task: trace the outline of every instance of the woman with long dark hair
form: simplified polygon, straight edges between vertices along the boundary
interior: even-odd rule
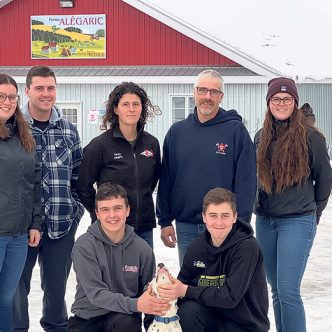
[[[23,117],[18,104],[18,87],[13,78],[5,74],[0,74],[0,193],[0,332],[12,332],[12,300],[24,267],[28,246],[37,246],[40,239],[41,209],[40,182],[40,169],[39,164],[35,157],[35,143],[28,126]]]
[[[298,107],[299,99],[298,92],[294,81],[285,77],[273,78],[269,83],[266,99],[268,108],[266,112],[263,128],[255,135],[255,143],[257,151],[258,191],[254,212],[257,216],[256,221],[256,231],[257,239],[263,252],[264,260],[268,281],[271,287],[276,328],[278,332],[306,332],[305,314],[300,292],[301,282],[316,232],[316,226],[323,211],[326,206],[331,191],[332,173],[330,162],[324,137],[315,127],[307,123],[304,116]]]
[[[83,204],[90,213],[92,222],[96,221],[95,206],[95,192],[94,183],[98,185],[110,181],[122,185],[126,190],[128,194],[130,213],[127,219],[127,224],[133,226],[136,233],[145,240],[153,247],[153,238],[152,230],[156,225],[154,204],[152,194],[158,182],[160,170],[160,147],[157,139],[143,129],[148,118],[160,113],[159,107],[152,104],[143,88],[132,82],[125,82],[116,86],[109,96],[106,106],[106,112],[101,127],[107,131],[95,138],[84,148],[84,155],[78,180],[78,193]]]

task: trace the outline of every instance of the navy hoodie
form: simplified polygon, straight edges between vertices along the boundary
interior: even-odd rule
[[[205,195],[211,188],[220,187],[228,189],[235,193],[239,218],[245,221],[250,222],[256,191],[256,165],[253,144],[239,114],[234,110],[226,111],[221,108],[213,119],[203,123],[198,120],[196,107],[194,113],[189,115],[185,120],[173,124],[167,134],[164,141],[162,167],[157,199],[157,215],[162,228],[170,225],[174,218],[177,222],[194,223],[202,223],[202,202]]]
[[[263,258],[250,224],[237,220],[224,242],[218,247],[213,247],[210,234],[206,229],[199,239],[192,242],[184,258],[183,264],[179,273],[178,279],[189,286],[183,300],[193,299],[206,306],[219,318],[233,321],[247,331],[258,332],[265,332],[269,330],[268,309],[268,294],[265,274],[263,266]]]

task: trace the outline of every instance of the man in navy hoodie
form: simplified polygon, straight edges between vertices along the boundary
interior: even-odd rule
[[[219,107],[224,95],[223,80],[219,73],[213,70],[205,70],[198,75],[194,87],[195,110],[185,120],[174,123],[169,130],[164,140],[162,168],[157,198],[157,214],[161,228],[161,238],[166,246],[173,247],[178,243],[179,261],[181,266],[184,255],[190,242],[200,234],[205,228],[202,218],[202,212],[201,203],[205,194],[214,187],[220,187],[228,189],[235,193],[239,219],[250,222],[256,191],[256,169],[254,148],[250,137],[243,123],[240,115],[234,110],[227,111]],[[172,220],[176,220],[176,234],[172,224]]]

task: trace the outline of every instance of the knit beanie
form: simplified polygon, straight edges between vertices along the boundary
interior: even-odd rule
[[[267,93],[266,98],[267,103],[269,103],[270,98],[276,94],[280,92],[289,93],[294,99],[297,106],[299,102],[299,98],[296,86],[294,81],[291,79],[284,77],[278,77],[271,79],[268,83],[268,89]]]

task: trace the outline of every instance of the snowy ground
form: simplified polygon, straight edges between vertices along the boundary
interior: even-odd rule
[[[315,241],[304,277],[302,285],[302,293],[307,315],[307,332],[319,332],[332,331],[332,263],[331,252],[332,230],[332,198],[331,196],[328,206],[324,212],[318,229]],[[30,312],[31,326],[30,331],[34,332],[38,332],[42,331],[39,322],[41,310],[41,304],[42,292],[40,291],[39,272],[37,266],[34,271],[31,290],[30,301]],[[163,262],[171,271],[173,275],[177,275],[178,267],[177,250],[164,247],[160,239],[160,232],[158,228],[154,233],[155,253],[157,262]],[[69,278],[66,298],[69,312],[75,293],[75,276],[73,270]],[[89,219],[86,213],[83,219],[78,230],[78,235],[84,233],[89,225]],[[270,307],[271,332],[275,332],[273,317],[273,311]]]

